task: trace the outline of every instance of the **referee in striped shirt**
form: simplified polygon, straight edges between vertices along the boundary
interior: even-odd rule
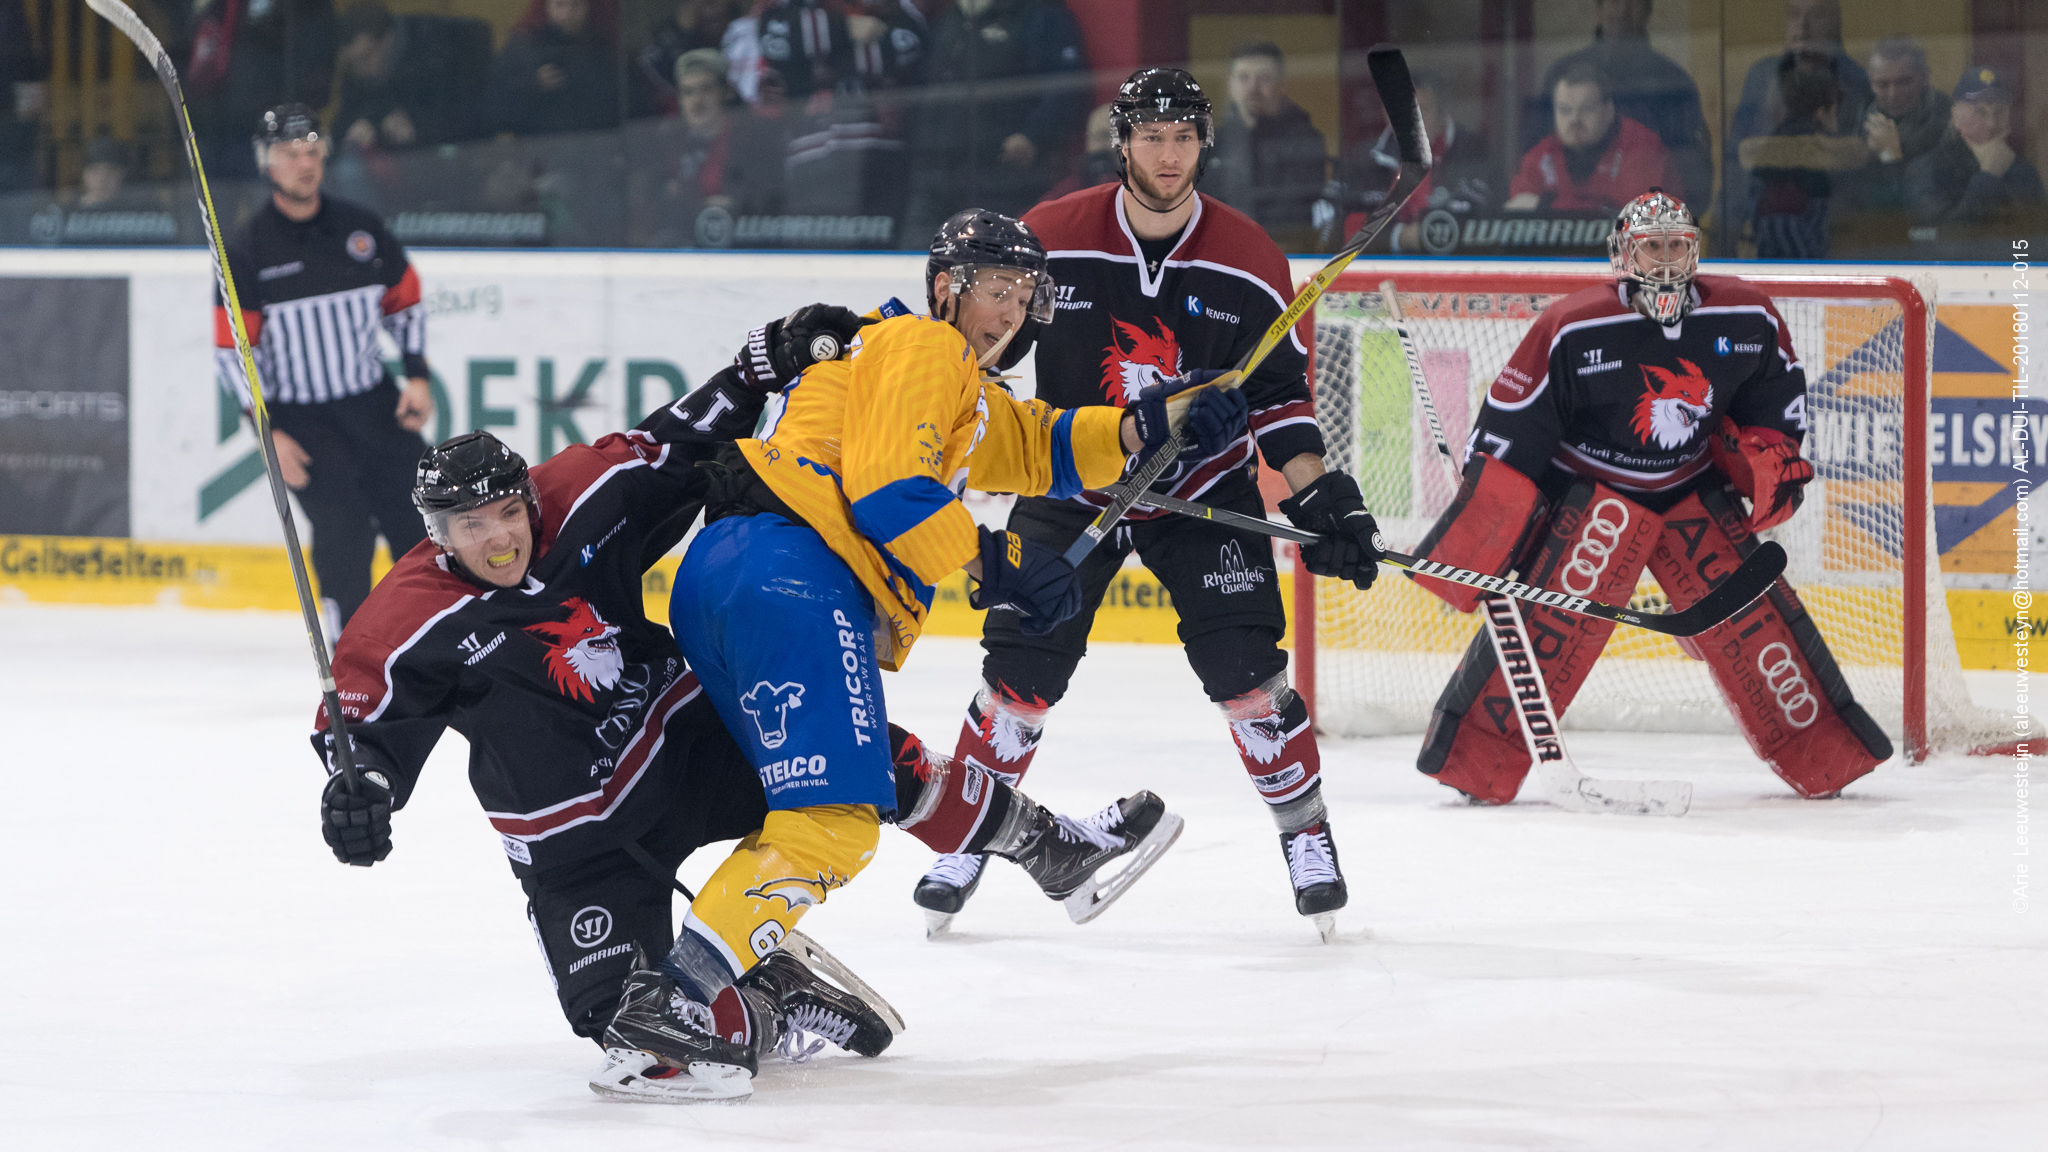
[[[312,531],[312,559],[328,633],[336,635],[368,593],[375,539],[381,532],[394,560],[425,538],[422,519],[409,500],[416,466],[427,446],[419,433],[432,413],[421,288],[405,252],[373,212],[320,192],[328,144],[313,110],[288,103],[265,113],[255,139],[258,163],[272,184],[272,198],[228,243],[228,258],[272,421],[273,439],[284,480],[296,492]],[[216,344],[222,382],[248,412],[251,402],[222,298],[216,298]],[[402,355],[406,381],[402,389],[387,372],[378,339],[379,328],[390,334]]]

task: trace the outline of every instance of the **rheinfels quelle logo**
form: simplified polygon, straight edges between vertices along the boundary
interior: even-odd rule
[[[1682,371],[1674,372],[1651,365],[1642,365],[1646,390],[1638,401],[1631,427],[1646,445],[1653,444],[1666,449],[1675,449],[1691,441],[1712,409],[1713,388],[1698,367],[1684,358],[1677,358]]]
[[[1176,337],[1163,321],[1155,317],[1156,335],[1148,333],[1140,327],[1112,318],[1111,340],[1102,363],[1104,392],[1110,403],[1125,407],[1135,401],[1144,389],[1162,379],[1181,374],[1181,354]]]
[[[595,689],[610,689],[619,683],[624,667],[623,655],[616,640],[621,630],[607,622],[581,597],[571,597],[563,603],[571,611],[567,621],[529,625],[525,630],[541,639],[549,648],[544,657],[551,682],[566,695],[587,702],[594,700]]]

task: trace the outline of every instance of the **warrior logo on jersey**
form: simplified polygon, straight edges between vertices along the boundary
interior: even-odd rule
[[[587,702],[594,700],[595,689],[609,689],[618,684],[624,669],[624,658],[616,640],[621,630],[607,622],[581,597],[572,597],[564,602],[571,613],[565,622],[530,625],[525,630],[541,639],[549,647],[544,659],[551,681],[565,695]]]
[[[1111,403],[1124,407],[1135,401],[1145,388],[1165,378],[1181,374],[1181,354],[1176,336],[1161,319],[1153,317],[1158,335],[1152,335],[1137,326],[1112,318],[1111,342],[1106,348],[1103,362],[1103,391]]]
[[[1666,449],[1675,449],[1692,440],[1713,406],[1713,389],[1697,366],[1684,358],[1678,358],[1682,373],[1643,364],[1646,391],[1638,401],[1632,424],[1633,429],[1646,445],[1653,444]]]

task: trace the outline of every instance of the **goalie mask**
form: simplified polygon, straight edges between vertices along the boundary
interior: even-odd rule
[[[1681,202],[1657,188],[1633,200],[1621,210],[1609,239],[1610,265],[1615,276],[1629,286],[1633,303],[1643,314],[1665,326],[1677,325],[1693,306],[1693,282],[1698,273],[1700,231],[1693,217]]]
[[[1038,328],[1054,318],[1054,283],[1048,271],[1045,249],[1034,233],[1020,220],[985,209],[970,209],[954,215],[941,226],[931,244],[926,273],[928,305],[934,318],[949,319],[957,314],[957,299],[940,300],[935,281],[941,270],[949,274],[948,298],[972,292],[992,302],[1002,302],[1015,292],[1024,296],[1025,319],[1004,349],[995,367],[1005,371],[1021,362],[1033,344]]]
[[[1111,124],[1120,180],[1128,184],[1127,148],[1131,144],[1134,126],[1147,123],[1184,122],[1194,125],[1201,148],[1195,176],[1199,182],[1215,144],[1214,116],[1211,102],[1191,74],[1181,69],[1154,67],[1135,71],[1121,86],[1111,106]]]
[[[471,545],[490,527],[464,515],[514,495],[524,500],[535,545],[541,537],[538,501],[524,459],[488,432],[476,431],[454,437],[426,451],[419,463],[411,501],[422,515],[430,540],[449,552]]]
[[[270,147],[276,144],[300,141],[319,144],[325,149],[325,140],[316,111],[302,104],[288,103],[274,107],[263,114],[252,142],[259,171],[267,173]]]

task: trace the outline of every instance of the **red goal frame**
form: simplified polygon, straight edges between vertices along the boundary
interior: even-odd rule
[[[1912,763],[1924,760],[1929,750],[1926,709],[1928,557],[1931,498],[1927,430],[1931,409],[1931,365],[1930,312],[1924,296],[1909,280],[1894,276],[1811,277],[1759,275],[1741,277],[1769,292],[1812,298],[1892,300],[1901,309],[1904,402],[1902,588],[1903,718],[1906,752]],[[1401,292],[1563,295],[1614,279],[1600,274],[1477,270],[1441,271],[1396,269],[1383,271],[1352,271],[1339,276],[1329,288],[1330,293],[1374,293],[1390,279]],[[1293,592],[1295,633],[1294,682],[1313,715],[1316,707],[1315,609],[1314,578],[1304,579],[1297,552]],[[1314,340],[1309,341],[1309,380],[1314,383]]]

